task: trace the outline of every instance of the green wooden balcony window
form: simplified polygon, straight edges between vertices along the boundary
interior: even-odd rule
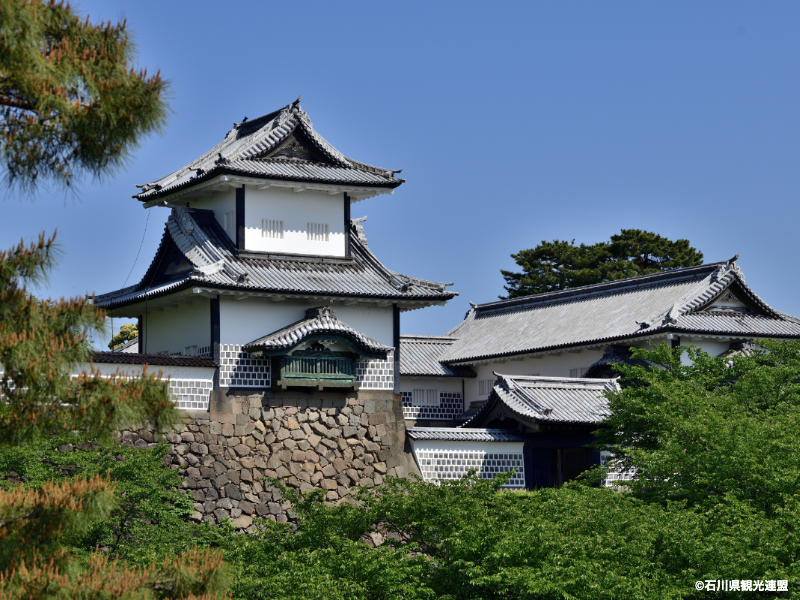
[[[354,382],[356,378],[356,359],[348,356],[338,356],[331,352],[317,352],[311,353],[299,352],[294,355],[281,357],[281,380],[288,381],[331,382]]]

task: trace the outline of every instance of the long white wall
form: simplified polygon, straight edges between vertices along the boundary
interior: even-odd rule
[[[419,377],[401,376],[400,381],[400,392],[413,392],[414,389],[434,389],[440,392],[445,392],[462,393],[462,378],[450,377]],[[463,381],[468,381],[468,378]]]
[[[325,192],[310,190],[296,193],[291,189],[274,187],[261,190],[254,186],[245,186],[245,246],[247,250],[308,255],[345,256],[344,201],[344,194],[329,195]],[[283,222],[283,239],[265,237],[262,233],[262,223],[264,219]],[[309,222],[327,225],[328,241],[308,241],[307,226]]]
[[[288,300],[278,302],[257,298],[238,300],[222,297],[220,301],[220,315],[221,343],[243,345],[262,337],[304,318],[306,310],[315,306],[315,303],[299,302]],[[393,346],[393,316],[391,307],[367,307],[334,305],[333,309],[340,320],[366,335],[387,346]]]
[[[182,304],[174,308],[166,308],[143,315],[143,341],[147,343],[144,349],[147,353],[183,353],[187,346],[205,347],[210,345],[211,341],[210,321],[210,301],[205,298],[200,298],[188,304]]]

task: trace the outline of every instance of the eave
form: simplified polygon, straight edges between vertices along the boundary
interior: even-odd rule
[[[252,185],[264,190],[271,187],[290,189],[298,194],[307,190],[322,191],[332,195],[347,193],[353,203],[383,194],[394,195],[394,189],[406,180],[400,179],[384,184],[371,186],[358,185],[352,182],[325,183],[288,177],[284,178],[274,176],[264,177],[239,172],[226,167],[217,167],[199,177],[194,178],[184,183],[168,189],[149,194],[143,198],[139,194],[131,196],[142,202],[145,209],[155,206],[166,206],[180,199],[183,201],[203,196],[211,192],[240,188],[245,185]]]

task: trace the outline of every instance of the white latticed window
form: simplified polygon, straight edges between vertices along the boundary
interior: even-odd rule
[[[227,232],[233,232],[235,229],[235,224],[234,211],[224,213],[224,227]]]
[[[329,235],[328,224],[322,223],[309,223],[307,225],[307,240],[312,241],[321,241],[325,242],[329,241]]]
[[[584,376],[588,370],[589,369],[585,367],[583,368],[574,368],[570,369],[570,377],[576,378]]]
[[[262,219],[262,237],[274,239],[283,239],[284,235],[283,220]]]
[[[440,405],[438,390],[432,389],[414,389],[412,397],[412,402],[414,406],[429,406],[436,407]]]
[[[479,395],[490,395],[492,391],[493,387],[494,381],[493,379],[489,379],[485,380],[479,380]]]

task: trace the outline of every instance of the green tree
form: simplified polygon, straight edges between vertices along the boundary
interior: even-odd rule
[[[115,431],[147,422],[158,432],[178,419],[179,413],[169,397],[166,383],[151,375],[133,379],[90,372],[73,376],[76,364],[88,360],[87,332],[103,329],[105,314],[84,298],[57,301],[39,300],[28,293],[25,285],[44,277],[53,264],[54,239],[41,236],[37,242],[0,253],[0,367],[0,447],[21,448],[54,440],[54,436],[71,436],[77,442],[110,440]],[[133,568],[107,560],[109,556],[94,552],[86,558],[83,570],[67,546],[91,531],[104,538],[95,525],[115,514],[122,504],[112,481],[96,472],[62,481],[52,479],[38,486],[17,485],[0,493],[0,598],[13,598],[124,597],[182,597],[218,591],[224,582],[220,553],[190,550],[161,564],[153,563],[145,568]],[[149,496],[158,496],[158,490],[149,490]]]
[[[113,335],[108,345],[109,349],[113,350],[122,345],[126,342],[138,338],[138,329],[136,324],[129,323],[121,326],[119,332]]]
[[[800,480],[800,342],[758,342],[769,352],[713,357],[695,348],[669,348],[665,344],[652,351],[635,350],[634,357],[650,361],[655,367],[615,365],[622,375],[623,389],[608,396],[612,415],[598,433],[598,444],[612,450],[623,465],[637,470],[639,476],[629,485],[635,494],[649,501],[682,501],[691,506],[708,507],[728,498],[747,503],[768,516],[774,515],[796,500]],[[680,358],[687,352],[691,360],[687,365]]]
[[[96,176],[115,171],[144,136],[161,128],[166,121],[168,84],[157,74],[148,76],[146,70],[137,70],[132,63],[135,48],[124,22],[93,24],[78,17],[68,3],[38,0],[0,0],[0,123],[0,147],[9,182],[30,189],[42,180],[68,186],[79,172],[87,172]]]
[[[651,232],[634,229],[622,229],[620,234],[612,235],[610,241],[589,245],[584,244],[576,245],[574,241],[555,240],[551,242],[543,241],[538,246],[511,255],[522,269],[521,272],[500,270],[505,282],[504,288],[508,293],[503,299],[561,290],[679,268],[701,265],[703,261],[703,254],[690,246],[690,241],[683,239],[673,241]]]

